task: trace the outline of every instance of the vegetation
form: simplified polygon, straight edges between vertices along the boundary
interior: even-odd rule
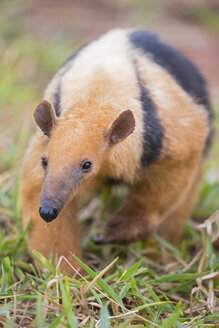
[[[219,153],[219,145],[216,139],[208,164],[198,203],[194,213],[195,220],[186,225],[184,238],[176,248],[156,235],[154,239],[144,242],[136,243],[126,247],[120,246],[97,246],[91,240],[99,225],[105,221],[120,204],[125,192],[121,187],[105,187],[88,206],[80,212],[80,224],[84,234],[83,243],[83,262],[77,259],[87,273],[84,277],[60,275],[58,263],[55,267],[39,253],[34,251],[34,261],[28,256],[25,238],[27,231],[21,227],[21,208],[19,196],[19,173],[22,157],[28,141],[33,131],[31,116],[33,109],[42,95],[43,90],[52,74],[83,40],[75,40],[75,45],[58,35],[48,40],[40,38],[35,42],[19,18],[10,11],[10,2],[1,1],[0,9],[3,14],[0,18],[0,69],[1,73],[0,86],[0,258],[0,327],[103,327],[165,327],[219,327],[219,216],[218,207],[219,181],[218,177]],[[219,127],[218,108],[214,103],[216,118],[216,132]]]

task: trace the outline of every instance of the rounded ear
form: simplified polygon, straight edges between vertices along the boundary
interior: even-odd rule
[[[49,137],[51,136],[51,132],[53,128],[56,123],[56,118],[55,111],[51,103],[45,100],[42,100],[36,108],[33,116],[36,123],[43,132],[43,133]]]
[[[121,113],[114,121],[111,126],[105,134],[105,138],[106,138],[109,145],[112,146],[117,143],[123,140],[134,131],[135,125],[135,120],[132,111],[128,110],[126,110]]]

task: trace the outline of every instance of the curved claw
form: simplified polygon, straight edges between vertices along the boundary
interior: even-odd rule
[[[115,242],[114,238],[109,236],[105,236],[95,235],[93,238],[94,243],[99,245],[110,244],[108,243],[113,243]]]

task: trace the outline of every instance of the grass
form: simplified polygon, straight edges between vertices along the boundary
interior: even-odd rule
[[[38,252],[33,253],[34,260],[28,255],[25,236],[30,226],[24,231],[21,224],[21,206],[19,196],[19,171],[23,154],[33,130],[31,120],[32,110],[40,98],[49,78],[63,61],[74,49],[79,40],[71,45],[69,40],[63,39],[56,35],[49,40],[38,39],[35,43],[18,17],[10,24],[9,2],[3,1],[0,6],[1,12],[5,13],[0,19],[1,36],[0,85],[0,109],[1,113],[0,134],[0,296],[0,327],[39,327],[137,327],[219,327],[219,247],[218,243],[219,229],[218,197],[219,185],[218,179],[219,145],[215,142],[211,157],[208,163],[198,203],[194,213],[196,217],[206,217],[206,220],[189,222],[185,228],[184,238],[177,248],[155,235],[154,239],[125,246],[96,246],[92,240],[96,227],[109,217],[124,197],[125,192],[117,187],[105,187],[97,196],[88,207],[80,211],[80,225],[86,237],[83,238],[83,260],[77,259],[87,273],[84,277],[60,275],[58,263],[54,266]],[[219,121],[216,117],[215,128],[219,129]],[[215,112],[219,112],[215,104]]]
[[[152,241],[146,248],[144,243],[139,243],[126,247],[119,247],[113,246],[110,251],[110,256],[106,258],[99,247],[93,245],[93,249],[88,245],[89,250],[86,254],[87,258],[86,262],[77,259],[87,273],[86,277],[76,278],[59,274],[59,264],[54,266],[38,252],[34,251],[35,263],[26,259],[25,245],[23,240],[24,234],[19,237],[19,232],[4,241],[4,258],[2,258],[0,299],[2,303],[0,309],[0,321],[4,327],[24,326],[39,327],[171,327],[216,327],[219,323],[218,301],[219,289],[219,253],[214,249],[219,230],[216,226],[219,216],[217,212],[203,224],[194,224],[186,226],[186,234],[180,248],[176,248],[159,237],[155,237],[156,241]],[[115,257],[118,252],[121,257]],[[92,251],[93,257],[88,253]]]

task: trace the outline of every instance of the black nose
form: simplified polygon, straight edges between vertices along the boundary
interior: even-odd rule
[[[49,222],[53,221],[58,215],[58,209],[55,207],[46,205],[42,205],[41,207],[40,205],[39,212],[41,217],[42,217],[44,221]]]

